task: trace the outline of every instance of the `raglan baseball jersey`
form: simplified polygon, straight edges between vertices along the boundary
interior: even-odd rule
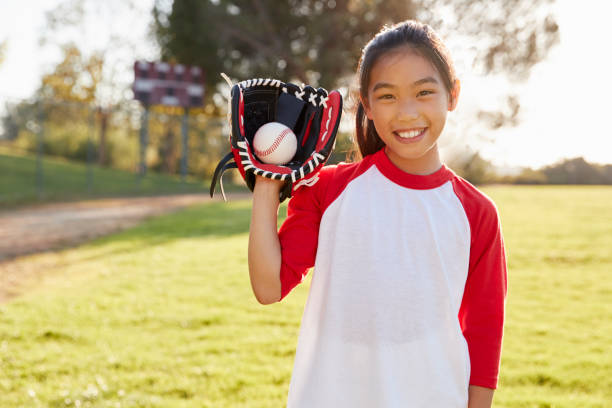
[[[289,202],[288,216],[279,231],[282,254],[281,279],[282,299],[303,279],[309,269],[314,266],[311,285],[301,324],[288,398],[288,408],[373,408],[426,407],[463,408],[467,406],[469,385],[496,388],[500,360],[506,290],[506,264],[504,246],[497,209],[491,200],[444,165],[435,173],[423,176],[404,173],[389,160],[383,149],[359,162],[325,167],[318,173],[315,185],[300,187]]]

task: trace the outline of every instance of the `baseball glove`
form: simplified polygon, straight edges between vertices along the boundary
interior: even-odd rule
[[[253,191],[255,183],[255,175],[286,181],[279,197],[281,203],[302,185],[313,185],[318,179],[317,174],[329,157],[335,144],[336,135],[342,111],[342,97],[338,91],[327,92],[324,88],[315,89],[310,86],[299,86],[274,79],[251,79],[232,85],[229,118],[231,129],[230,140],[231,150],[219,163],[214,173],[210,189],[211,198],[218,179],[225,199],[221,177],[225,169],[238,168],[249,189]],[[259,160],[253,147],[253,138],[257,130],[267,122],[279,122],[292,129],[297,138],[298,146],[295,156],[285,165],[265,164]]]

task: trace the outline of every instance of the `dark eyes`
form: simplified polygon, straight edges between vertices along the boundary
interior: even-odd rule
[[[420,95],[424,96],[429,94],[433,94],[434,93],[433,91],[425,90],[420,92],[416,95]]]
[[[376,99],[383,100],[389,100],[394,98],[395,96],[392,94],[383,94],[377,97],[379,98]],[[434,92],[430,90],[424,90],[417,93],[417,96],[426,96],[430,94],[434,94]]]

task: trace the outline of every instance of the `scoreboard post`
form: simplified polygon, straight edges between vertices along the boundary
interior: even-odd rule
[[[147,170],[146,161],[146,152],[148,141],[148,120],[150,107],[156,105],[183,107],[183,114],[181,127],[182,137],[181,176],[184,181],[187,173],[188,143],[188,117],[190,108],[203,106],[204,101],[204,73],[200,67],[180,64],[172,64],[164,62],[135,61],[134,66],[135,79],[133,86],[134,98],[142,103],[144,110],[141,126],[140,137],[140,173],[141,177],[145,175]]]

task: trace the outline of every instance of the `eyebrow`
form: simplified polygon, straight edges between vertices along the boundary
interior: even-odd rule
[[[414,82],[412,85],[414,87],[427,83],[439,84],[439,82],[434,78],[430,76],[429,77],[423,78]],[[379,82],[373,87],[372,92],[382,88],[395,88],[396,86],[392,84],[384,82]]]

